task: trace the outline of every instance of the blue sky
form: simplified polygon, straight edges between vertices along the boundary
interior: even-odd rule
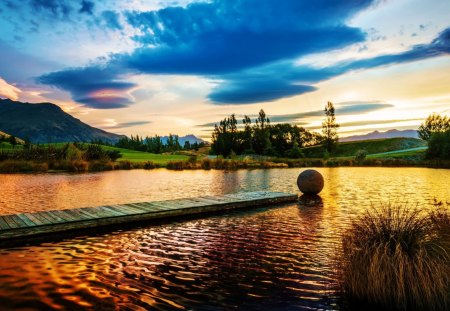
[[[430,112],[447,113],[450,106],[450,1],[391,0],[379,1],[359,0],[337,1],[277,0],[154,1],[24,0],[19,4],[15,1],[0,1],[0,96],[30,102],[50,101],[89,124],[121,133],[146,135],[174,133],[182,134],[193,133],[208,139],[211,124],[231,113],[253,115],[262,107],[274,122],[290,122],[316,129],[322,118],[320,112],[327,101],[335,102],[343,136],[373,130],[416,128]]]

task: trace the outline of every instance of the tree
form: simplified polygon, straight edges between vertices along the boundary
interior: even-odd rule
[[[191,145],[189,141],[187,140],[186,140],[183,147],[184,150],[188,150],[191,149]]]
[[[242,121],[244,125],[244,131],[242,134],[243,147],[244,153],[254,153],[254,151],[252,145],[252,136],[251,119],[246,115],[245,115],[243,120]]]
[[[220,155],[227,157],[233,154],[239,155],[243,153],[250,154],[286,156],[295,158],[304,156],[300,148],[306,146],[316,145],[322,143],[322,136],[317,133],[311,132],[301,127],[291,125],[286,123],[282,124],[271,125],[269,119],[262,108],[253,126],[249,117],[245,116],[243,120],[244,129],[240,131],[237,128],[237,122],[234,114],[215,125],[212,135],[211,154]]]
[[[441,133],[446,131],[450,129],[450,120],[447,116],[443,116],[443,117],[437,114],[433,113],[433,114],[429,115],[425,121],[421,124],[417,132],[418,132],[419,137],[424,140],[429,141],[431,137],[434,133]]]
[[[450,160],[450,129],[446,130],[448,131],[443,132],[439,132],[433,133],[428,141],[427,158],[431,158],[431,159],[435,158],[439,159]]]
[[[331,153],[335,148],[338,141],[338,137],[337,130],[340,126],[336,123],[335,116],[335,110],[332,102],[328,102],[324,110],[326,117],[322,124],[322,132],[324,136],[323,144],[327,152]]]
[[[267,118],[265,113],[263,109],[261,109],[257,118],[253,133],[253,142],[252,146],[257,154],[265,154],[271,149],[270,134],[270,122],[269,118]]]
[[[239,134],[237,128],[237,121],[233,113],[229,118],[225,118],[224,120],[220,121],[219,125],[216,124],[212,135],[212,142],[211,149],[214,153],[218,155],[222,155],[225,157],[229,157],[232,153],[239,154],[241,150],[241,145],[238,138]]]

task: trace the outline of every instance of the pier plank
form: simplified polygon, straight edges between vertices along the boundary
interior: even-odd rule
[[[114,205],[108,206],[115,209],[116,210],[121,211],[125,211],[129,213],[130,214],[140,214],[145,212],[144,210],[140,209],[129,204],[125,204],[121,205]]]
[[[116,225],[133,222],[155,220],[171,217],[172,218],[239,208],[293,202],[297,201],[297,195],[278,192],[258,191],[251,192],[169,200],[164,201],[142,202],[103,206],[78,208],[65,210],[56,210],[17,214],[0,216],[0,243],[17,239],[41,235],[50,235],[65,231],[92,228],[101,226]]]
[[[15,223],[17,222],[13,219],[12,215],[4,215],[3,218],[11,229],[21,228],[19,227],[21,227],[20,223]]]
[[[0,230],[9,230],[10,228],[6,221],[4,220],[2,216],[0,216]]]
[[[17,214],[17,218],[18,216],[22,221],[26,223],[26,225],[30,227],[38,225],[36,224],[29,218],[26,215],[22,214]]]
[[[47,219],[39,215],[39,212],[35,213],[24,213],[27,217],[39,226],[51,224]]]

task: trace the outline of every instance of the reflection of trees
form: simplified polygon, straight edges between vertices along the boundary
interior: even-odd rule
[[[270,181],[272,180],[271,175],[271,170],[267,169],[258,169],[256,170],[249,170],[241,171],[243,175],[243,188],[247,191],[255,191],[270,190]]]

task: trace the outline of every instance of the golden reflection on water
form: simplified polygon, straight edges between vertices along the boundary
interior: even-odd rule
[[[372,203],[386,202],[418,204],[422,209],[433,208],[430,204],[433,200],[450,201],[450,171],[414,168],[320,168],[325,180],[325,188],[319,197],[300,196],[298,203],[280,207],[238,211],[216,216],[164,224],[147,225],[137,228],[67,238],[62,241],[0,250],[0,305],[8,309],[29,308],[42,310],[91,308],[144,310],[153,309],[232,309],[238,306],[245,310],[268,309],[336,309],[338,301],[332,263],[341,233],[351,218],[360,213]],[[301,169],[274,169],[234,172],[210,171],[173,172],[164,170],[146,171],[124,171],[79,175],[57,174],[31,175],[0,175],[0,212],[4,213],[165,199],[242,191],[265,190],[296,192],[295,180]]]
[[[142,170],[124,171],[117,171],[83,174],[0,174],[0,214],[27,212],[40,210],[59,209],[156,200],[212,195],[241,191],[270,190],[297,192],[295,181],[301,169],[280,169],[226,172],[220,171],[172,171],[160,169],[149,171]],[[441,199],[449,198],[450,170],[415,168],[319,168],[325,179],[325,187],[321,194],[327,205],[333,207],[344,204],[357,204],[365,206],[382,201],[405,202],[425,204],[434,198]]]

